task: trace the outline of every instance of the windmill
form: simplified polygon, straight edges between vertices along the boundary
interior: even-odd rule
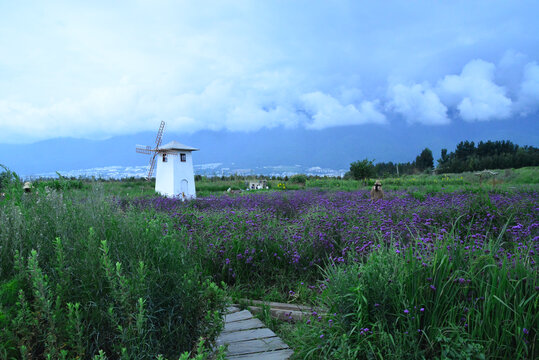
[[[162,141],[162,137],[165,125],[165,121],[161,121],[161,122],[156,138],[155,144],[155,148],[153,149],[149,146],[140,145],[136,145],[136,152],[144,154],[152,155],[150,160],[149,167],[149,171],[147,176],[147,180],[150,181],[154,170],[156,162],[156,158],[158,151],[158,149],[161,145]]]
[[[137,145],[136,152],[144,154],[151,155],[147,179],[151,180],[154,169],[156,170],[155,191],[167,197],[176,197],[185,200],[196,198],[196,190],[194,176],[194,170],[192,154],[193,151],[198,151],[199,149],[173,141],[161,146],[163,131],[166,123],[162,120],[157,134],[154,148],[149,146]]]

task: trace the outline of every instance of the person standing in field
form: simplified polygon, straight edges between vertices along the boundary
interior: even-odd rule
[[[382,189],[382,185],[380,181],[381,180],[377,180],[371,190],[370,193],[371,200],[376,200],[383,199],[384,195],[384,193]]]

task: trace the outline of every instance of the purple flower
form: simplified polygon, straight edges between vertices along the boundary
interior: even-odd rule
[[[424,312],[426,310],[423,308],[424,307],[420,308],[420,312]]]
[[[407,310],[406,308],[404,311],[405,314],[408,314],[409,312],[408,308]]]

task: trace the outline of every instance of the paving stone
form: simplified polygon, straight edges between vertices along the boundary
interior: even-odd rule
[[[278,337],[273,337],[269,338],[259,339],[230,343],[232,344],[228,344],[228,349],[227,356],[240,355],[257,353],[266,352],[274,350],[286,349],[289,347]]]
[[[225,323],[237,321],[245,320],[249,319],[253,317],[251,313],[247,310],[241,310],[243,311],[236,312],[231,314],[225,315]]]
[[[230,307],[226,310],[230,312],[224,317],[225,323],[224,330],[219,336],[216,342],[218,346],[223,345],[227,345],[227,359],[260,360],[284,360],[289,358],[293,352],[274,332],[264,326],[260,320],[253,317],[251,312],[247,310],[239,311],[238,307]]]
[[[230,306],[226,308],[226,313],[229,314],[237,312],[241,311],[240,310],[238,307],[234,306]]]
[[[244,330],[260,328],[264,328],[265,326],[259,319],[255,318],[250,319],[225,323],[223,333],[228,332]]]
[[[227,357],[228,360],[287,360],[294,352],[290,349],[285,349],[283,350],[279,350],[268,352],[248,354],[243,355],[231,356]]]
[[[276,337],[276,334],[268,328],[261,328],[257,329],[252,329],[240,331],[221,333],[216,341],[217,345],[230,344],[235,342],[251,340],[259,339],[271,337]]]

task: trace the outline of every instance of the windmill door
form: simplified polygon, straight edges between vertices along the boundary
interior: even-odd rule
[[[185,195],[189,195],[188,192],[188,181],[186,179],[182,179],[180,185],[180,189],[181,193]]]

